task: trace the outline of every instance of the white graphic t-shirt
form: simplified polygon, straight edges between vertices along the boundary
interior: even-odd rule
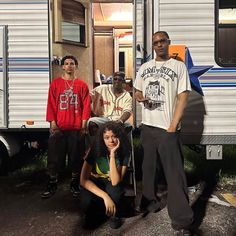
[[[172,58],[166,61],[157,61],[154,59],[148,62],[143,64],[140,68],[138,72],[134,83],[134,87],[138,90],[142,91],[144,97],[148,98],[149,102],[144,105],[142,104],[142,123],[148,125],[165,129],[168,129],[173,116],[177,95],[185,91],[191,91],[191,86],[187,69],[184,63]]]

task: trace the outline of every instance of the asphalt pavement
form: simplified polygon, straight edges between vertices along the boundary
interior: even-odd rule
[[[45,200],[40,199],[40,194],[44,188],[44,178],[39,176],[24,176],[24,178],[19,178],[15,176],[9,176],[7,177],[0,177],[0,235],[3,236],[39,236],[44,235],[51,236],[58,235],[68,236],[91,235],[118,235],[157,236],[170,236],[175,235],[173,231],[166,207],[157,213],[150,213],[144,217],[140,215],[122,218],[123,224],[120,229],[115,230],[110,228],[107,222],[94,230],[86,230],[82,228],[82,214],[79,208],[79,199],[74,199],[71,194],[69,188],[69,178],[59,184],[58,192],[52,198]],[[195,214],[195,226],[196,230],[195,235],[212,236],[236,236],[236,208],[230,204],[223,198],[222,194],[225,193],[231,194],[232,198],[236,197],[236,186],[208,186],[203,183],[189,188],[189,195],[191,204]],[[138,184],[138,191],[137,202],[140,195],[140,181]]]

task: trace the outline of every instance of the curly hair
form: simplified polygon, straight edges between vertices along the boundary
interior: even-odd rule
[[[103,136],[106,131],[112,131],[116,137],[120,140],[120,145],[117,151],[118,156],[122,158],[130,154],[131,148],[131,147],[127,134],[124,129],[123,125],[119,123],[113,121],[109,121],[99,127],[99,129],[97,135],[96,135],[94,143],[91,148],[91,154],[96,158],[108,155],[108,150],[105,144]]]

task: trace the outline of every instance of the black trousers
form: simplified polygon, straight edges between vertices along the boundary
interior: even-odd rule
[[[193,220],[193,212],[189,204],[187,186],[183,163],[182,146],[179,132],[169,133],[166,130],[146,125],[142,125],[141,130],[141,140],[144,151],[144,156],[142,169],[143,171],[143,196],[150,201],[157,201],[156,192],[158,177],[157,169],[160,169],[158,165],[161,164],[162,166],[167,184],[168,195],[167,200],[168,213],[172,221],[172,226],[177,229],[188,228],[191,224]]]
[[[65,165],[66,155],[68,155],[68,162],[72,171],[72,173],[80,173],[82,166],[83,162],[83,158],[85,154],[85,139],[84,135],[81,135],[80,131],[75,130],[77,131],[57,131],[54,133],[50,135],[48,142],[48,156],[47,163],[48,171],[50,176],[54,176],[56,175],[64,169]]]
[[[99,217],[99,216],[104,217],[105,215],[105,205],[103,199],[97,196],[91,192],[84,188],[81,189],[80,198],[80,208],[82,209],[85,214],[87,214],[95,216],[95,215]],[[108,194],[116,205],[116,215],[119,216],[120,207],[121,201],[124,191],[122,185],[123,184],[117,184],[119,185],[112,186],[111,182],[105,179],[101,178],[99,178],[91,177],[91,181],[92,181],[100,188],[104,191],[108,193]]]

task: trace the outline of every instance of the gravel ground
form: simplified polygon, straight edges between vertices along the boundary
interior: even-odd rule
[[[78,205],[78,199],[73,199],[69,189],[69,178],[60,184],[57,192],[52,198],[45,200],[40,199],[40,194],[44,187],[41,176],[36,178],[31,176],[22,178],[9,177],[0,177],[0,235],[3,236],[38,236],[45,235],[49,236],[58,235],[70,236],[85,235],[131,235],[150,236],[154,235],[165,236],[170,236],[174,235],[166,208],[157,213],[151,213],[144,217],[140,215],[123,219],[124,222],[121,228],[117,230],[110,229],[107,222],[97,229],[89,231],[85,230],[81,227],[82,219],[82,215]],[[236,236],[236,209],[232,206],[224,206],[208,201],[208,197],[212,194],[207,186],[203,192],[203,185],[189,193],[191,203],[196,214],[196,225],[199,226],[195,235],[218,236]],[[221,197],[221,193],[229,192],[236,196],[236,186],[222,186],[218,188],[212,193],[220,198],[220,200],[225,200]],[[140,195],[140,187],[139,190],[137,200]]]

